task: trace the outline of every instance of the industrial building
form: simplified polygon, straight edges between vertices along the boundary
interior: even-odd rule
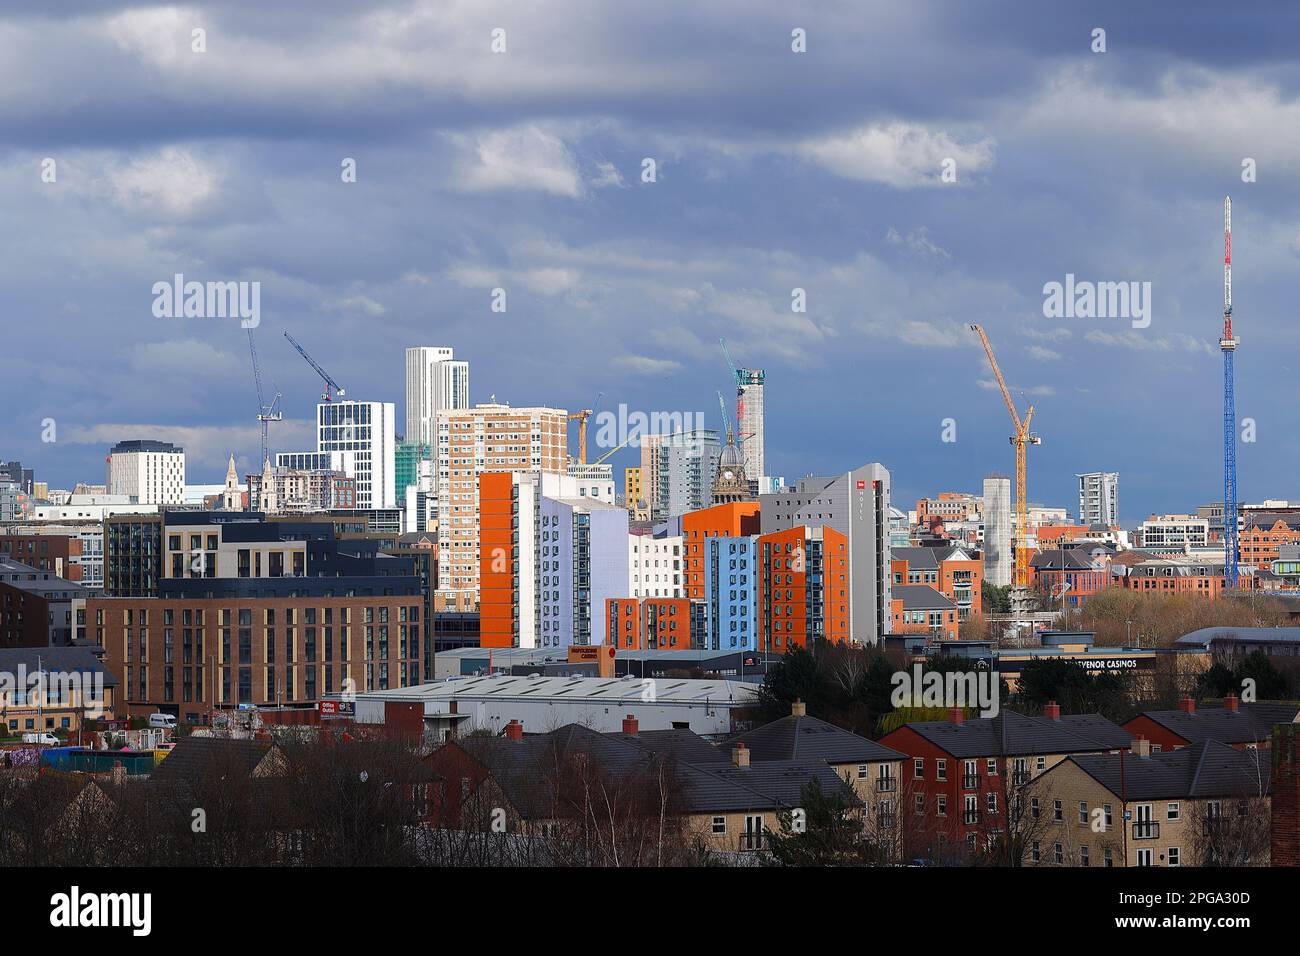
[[[454,725],[458,736],[480,729],[499,735],[513,720],[542,732],[577,722],[598,733],[619,732],[626,717],[633,717],[644,730],[688,729],[704,737],[730,734],[735,728],[734,712],[753,704],[758,693],[755,685],[728,680],[636,678],[630,675],[614,678],[585,677],[493,676],[443,680],[412,687],[357,693],[354,714],[358,724],[384,722],[385,704],[421,704],[426,724],[436,722]]]
[[[703,648],[684,650],[626,650],[620,647],[609,657],[609,647],[588,653],[576,648],[561,650],[542,648],[491,648],[475,646],[441,651],[434,657],[433,680],[444,680],[452,677],[481,676],[490,672],[516,674],[541,673],[554,676],[623,676],[667,678],[689,672],[707,676],[761,683],[768,665],[779,660],[780,656],[756,652],[716,651]]]

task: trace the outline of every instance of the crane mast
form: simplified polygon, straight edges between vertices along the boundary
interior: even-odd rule
[[[1041,439],[1030,431],[1035,406],[1030,403],[1022,420],[1017,410],[997,361],[989,339],[981,326],[973,324],[969,327],[978,334],[1013,424],[1013,434],[1009,441],[1015,446],[1016,468],[1015,511],[1013,533],[1014,567],[1013,585],[1017,588],[1028,588],[1030,583],[1028,532],[1027,485],[1027,445],[1041,444]]]
[[[258,400],[258,412],[257,419],[260,425],[261,439],[261,456],[258,462],[259,469],[267,460],[268,450],[268,423],[281,421],[284,415],[277,407],[282,396],[278,390],[269,406],[265,401],[260,366],[251,327],[247,332]]]
[[[1225,588],[1236,589],[1239,583],[1239,548],[1237,520],[1236,429],[1234,367],[1234,355],[1238,342],[1233,333],[1232,319],[1231,250],[1231,198],[1225,196],[1224,205],[1224,325],[1220,345],[1223,357],[1223,381],[1224,391],[1223,422],[1224,452],[1224,526]]]

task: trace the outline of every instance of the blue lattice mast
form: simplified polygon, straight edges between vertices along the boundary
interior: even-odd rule
[[[1237,518],[1236,425],[1234,385],[1234,352],[1239,341],[1234,337],[1232,323],[1231,255],[1231,198],[1225,197],[1224,212],[1224,329],[1220,344],[1223,356],[1224,386],[1224,529],[1225,588],[1235,589],[1238,585],[1238,568],[1239,552]]]

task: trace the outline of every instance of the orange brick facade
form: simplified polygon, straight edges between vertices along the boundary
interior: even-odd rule
[[[514,477],[508,472],[481,473],[479,481],[479,602],[481,647],[514,647],[514,616],[516,612],[514,594],[514,579],[518,563],[518,546],[513,540]]]
[[[908,561],[902,558],[891,558],[891,573],[893,582],[900,585],[915,584],[928,584],[959,606],[959,620],[982,614],[983,561],[979,559],[962,560],[954,559],[940,561],[937,572],[932,571],[924,572],[911,568]],[[924,580],[914,580],[918,575],[927,578]],[[933,575],[934,580],[929,580],[927,575]]]
[[[757,543],[759,570],[757,577],[760,650],[783,653],[793,647],[804,647],[818,639],[841,642],[848,638],[848,572],[847,537],[828,527],[811,528],[801,526],[759,536]]]
[[[759,504],[755,502],[739,502],[718,505],[682,515],[682,533],[685,540],[686,560],[685,588],[689,599],[705,600],[704,551],[703,542],[706,537],[739,537],[759,534]]]
[[[1241,563],[1260,569],[1271,569],[1272,563],[1279,558],[1280,545],[1300,543],[1300,529],[1291,529],[1284,520],[1278,520],[1268,527],[1245,527],[1240,536],[1240,551]]]
[[[608,617],[611,643],[620,650],[686,650],[695,645],[693,637],[702,637],[704,606],[684,598],[612,598],[606,600],[606,613]]]

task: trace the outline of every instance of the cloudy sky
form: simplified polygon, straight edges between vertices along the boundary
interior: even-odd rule
[[[725,337],[738,363],[766,368],[768,471],[791,478],[881,461],[893,471],[897,504],[944,490],[977,490],[984,474],[1013,469],[1008,417],[969,323],[984,324],[1019,402],[1036,404],[1030,499],[1076,508],[1074,472],[1119,470],[1123,519],[1192,508],[1221,495],[1221,220],[1224,194],[1234,195],[1238,410],[1256,429],[1239,451],[1242,497],[1299,497],[1296,293],[1300,246],[1300,77],[1295,4],[1262,4],[1231,18],[1222,4],[931,3],[559,0],[315,0],[296,4],[241,0],[179,6],[83,2],[6,4],[0,16],[0,193],[6,333],[0,350],[1,458],[19,457],[55,487],[102,479],[104,453],[118,438],[164,437],[186,444],[191,482],[220,481],[229,451],[248,469],[258,456],[257,405],[245,332],[234,319],[155,318],[152,284],[172,278],[261,282],[261,324],[255,331],[266,379],[282,390],[285,421],[272,429],[272,449],[307,448],[320,381],[281,336],[288,329],[358,399],[402,402],[402,348],[446,344],[471,363],[472,399],[579,407],[702,412],[716,425],[717,392],[730,386],[717,338]],[[1082,281],[1151,282],[1151,325],[1140,330],[1128,318],[1045,318],[1043,286],[1070,273]],[[794,288],[806,290],[807,312],[791,311]],[[507,312],[490,310],[496,287],[506,289]],[[806,31],[806,53],[791,50],[794,29]],[[941,441],[946,418],[956,419],[956,442]],[[343,182],[344,159],[356,160],[356,182]],[[504,29],[505,53],[492,52],[493,30]],[[54,419],[57,441],[41,442],[45,420]],[[1243,182],[1243,160],[1253,159],[1257,182]],[[645,159],[655,160],[656,182],[642,182]],[[1093,29],[1105,29],[1105,53],[1094,52]]]

